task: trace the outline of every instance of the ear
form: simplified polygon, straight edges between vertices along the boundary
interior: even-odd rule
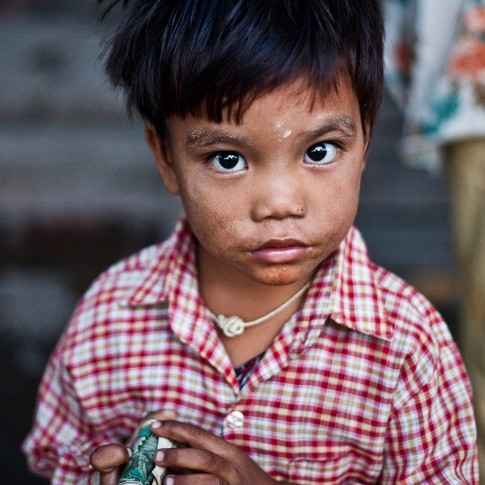
[[[147,122],[145,126],[145,135],[147,143],[153,155],[159,172],[165,186],[170,193],[174,195],[180,195],[178,179],[168,150],[164,139],[161,139],[152,123]]]
[[[370,140],[371,142],[373,124],[369,118],[368,117],[365,121],[364,132],[364,148],[365,158],[367,158],[370,146]]]

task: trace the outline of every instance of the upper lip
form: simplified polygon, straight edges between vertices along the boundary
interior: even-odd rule
[[[301,241],[296,239],[286,238],[281,239],[273,238],[260,245],[256,250],[266,249],[271,248],[282,248],[296,246],[304,247],[309,246]]]

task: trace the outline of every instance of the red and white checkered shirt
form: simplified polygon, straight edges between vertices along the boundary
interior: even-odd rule
[[[322,264],[299,312],[284,326],[242,389],[198,292],[193,238],[184,219],[167,242],[147,249],[118,264],[100,276],[80,302],[49,363],[41,385],[34,427],[23,447],[32,469],[58,485],[99,483],[87,460],[94,447],[111,442],[125,442],[148,411],[174,409],[182,421],[193,422],[242,448],[274,478],[300,484],[477,484],[476,435],[469,383],[458,352],[441,317],[423,297],[396,276],[370,262],[364,244],[357,230],[352,228],[337,252]]]

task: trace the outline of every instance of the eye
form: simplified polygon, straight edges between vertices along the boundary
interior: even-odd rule
[[[324,165],[328,164],[333,161],[337,153],[338,148],[335,144],[327,142],[322,142],[311,146],[306,152],[304,158],[305,163],[316,165]]]
[[[217,170],[223,172],[230,173],[239,171],[247,169],[247,163],[245,159],[239,154],[235,152],[219,152],[215,154],[210,156],[208,160],[211,165]]]

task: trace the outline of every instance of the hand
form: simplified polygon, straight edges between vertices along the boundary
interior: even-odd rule
[[[151,430],[155,435],[165,437],[181,443],[187,444],[189,448],[178,448],[158,450],[155,456],[156,465],[190,471],[192,473],[178,475],[168,474],[163,484],[170,485],[274,485],[281,482],[277,482],[267,474],[246,454],[234,445],[194,425],[173,421],[158,421],[151,426]]]
[[[100,485],[117,485],[122,468],[122,466],[128,462],[131,456],[131,449],[120,444],[113,443],[107,445],[101,446],[94,450],[90,457],[90,462],[93,467],[100,475]],[[160,420],[171,419],[175,419],[176,415],[173,411],[159,411],[147,415],[143,421],[147,419],[156,419]],[[134,434],[138,435],[138,428]]]
[[[94,469],[100,473],[100,485],[117,485],[121,471],[121,466],[125,464],[129,459],[131,455],[131,450],[123,445],[117,444],[109,444],[96,448],[90,457],[90,462]]]

